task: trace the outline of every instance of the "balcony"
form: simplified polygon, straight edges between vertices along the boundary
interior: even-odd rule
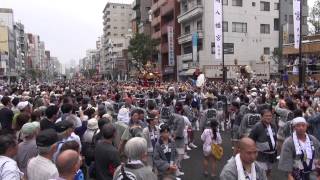
[[[185,54],[178,56],[178,60],[179,59],[183,62],[187,62],[192,60],[193,56],[192,58],[192,53],[187,53],[189,54]]]
[[[131,20],[136,20],[141,18],[141,12],[139,11],[134,11],[133,15],[132,16]]]
[[[160,39],[161,37],[161,31],[159,31],[152,34],[152,39]]]
[[[174,26],[174,21],[172,21],[168,23],[161,26],[161,31],[162,35],[165,34],[167,34],[168,30],[168,28],[167,30],[168,26]]]
[[[170,13],[174,10],[174,1],[170,0],[162,7],[161,8],[161,16],[164,16]]]
[[[192,34],[194,33],[186,33],[188,34],[183,34],[178,38],[178,42],[180,45],[185,43],[187,42],[191,42],[192,40]],[[203,31],[199,30],[197,31],[198,33],[199,39],[203,39],[204,35]]]
[[[141,2],[140,1],[142,0],[134,0],[132,6],[130,7],[134,10],[135,10],[139,7]]]
[[[168,43],[163,43],[165,44],[161,44],[161,53],[168,53]]]
[[[204,10],[203,9],[203,5],[196,5],[192,7],[186,11],[182,13],[178,16],[178,23],[182,23],[193,19],[200,16],[201,15],[202,15]]]
[[[152,13],[153,12],[154,12],[158,9],[164,4],[168,1],[168,0],[159,0],[159,1],[151,6]],[[171,0],[169,0],[169,1],[173,1]]]
[[[153,19],[151,23],[152,28],[153,27],[157,25],[161,22],[161,16],[160,16],[153,18]]]

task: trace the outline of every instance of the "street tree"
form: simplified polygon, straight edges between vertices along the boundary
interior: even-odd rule
[[[149,36],[141,33],[137,33],[130,41],[130,43],[128,49],[129,53],[131,53],[132,57],[132,59],[129,59],[129,64],[134,66],[138,71],[142,72],[145,68],[144,66],[146,65],[149,60],[151,60],[152,56],[152,55],[156,53],[156,48],[159,43],[155,40],[153,39]]]
[[[320,34],[320,0],[316,0],[314,3],[314,4],[310,12],[309,20],[309,24],[310,22],[314,28],[314,34]]]

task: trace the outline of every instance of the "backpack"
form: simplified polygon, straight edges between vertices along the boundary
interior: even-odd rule
[[[255,124],[261,120],[261,116],[258,114],[250,114],[248,117],[247,122],[247,126],[248,128],[252,128]]]
[[[171,115],[171,111],[170,107],[166,106],[166,107],[161,108],[160,117],[161,117],[161,121],[165,123],[167,123],[168,122]]]
[[[210,127],[210,123],[211,121],[216,119],[217,115],[217,111],[214,109],[208,109],[206,113],[206,121],[205,125],[208,127]]]
[[[96,144],[94,140],[95,136],[97,133],[98,129],[96,130],[95,130],[93,135],[92,138],[91,142],[83,142],[82,145],[82,152],[85,157],[85,162],[86,160],[87,165],[89,165],[94,161],[95,153],[94,155],[95,151]]]
[[[129,171],[126,171],[124,168],[125,165],[123,163],[121,166],[120,172],[121,171],[114,179],[117,180],[137,180],[137,179],[136,175]]]

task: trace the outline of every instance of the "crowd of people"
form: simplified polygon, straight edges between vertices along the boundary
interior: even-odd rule
[[[293,84],[283,84],[274,80],[262,81],[244,79],[227,83],[207,81],[202,86],[186,83],[162,83],[155,86],[144,87],[134,82],[122,82],[64,81],[51,84],[34,82],[5,85],[0,85],[0,180],[18,180],[22,179],[35,180],[80,180],[84,179],[111,180],[152,180],[191,179],[184,176],[182,165],[185,159],[200,157],[189,157],[188,151],[202,147],[203,168],[203,178],[227,180],[270,180],[274,165],[277,161],[279,170],[285,172],[289,180],[314,180],[320,177],[320,85],[315,81],[310,81],[305,88],[300,88]],[[221,172],[217,172],[217,164],[223,155],[224,142],[231,141],[233,151]],[[231,138],[224,139],[220,132],[229,133]],[[200,139],[201,143],[196,143],[195,139]]]

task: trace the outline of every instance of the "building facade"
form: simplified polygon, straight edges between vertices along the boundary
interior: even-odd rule
[[[173,80],[177,78],[177,59],[176,57],[180,55],[181,51],[180,46],[178,43],[178,38],[181,32],[180,25],[177,20],[177,18],[180,13],[180,3],[175,0],[152,0],[151,12],[152,16],[151,26],[152,28],[152,38],[158,40],[160,43],[158,47],[158,54],[154,56],[154,60],[158,66],[159,72],[161,73],[163,80]]]
[[[147,35],[151,36],[151,24],[149,14],[151,9],[152,1],[150,0],[134,0],[132,6],[133,11],[132,20],[132,27],[133,33],[143,33]]]
[[[281,32],[283,36],[283,44],[293,43],[294,41],[294,37],[293,12],[293,0],[279,0],[280,2],[280,24],[282,27]],[[302,4],[303,4],[302,9],[302,20],[301,18],[302,24],[302,35],[304,36],[308,35],[308,29],[307,20],[309,12],[308,4],[308,0],[301,0]]]
[[[1,27],[0,36],[2,40],[0,43],[0,51],[1,61],[1,65],[2,71],[1,69],[2,78],[10,79],[12,77],[16,77],[17,75],[15,67],[16,63],[17,56],[16,51],[16,47],[14,25],[14,18],[13,11],[12,9],[0,8],[0,25]]]
[[[274,59],[273,54],[279,46],[279,0],[263,1],[256,2],[241,0],[223,0],[223,23],[224,45],[224,62],[228,69],[228,76],[235,78],[241,66],[249,66],[251,68],[264,66],[269,71],[265,72],[252,72],[266,77],[271,72],[277,72],[278,67]],[[180,0],[181,13],[178,17],[178,21],[181,25],[181,35],[179,38],[179,44],[181,44],[181,56],[178,56],[178,68],[182,76],[187,75],[191,75],[197,67],[210,78],[222,78],[222,60],[215,59],[215,54],[214,49],[215,45],[214,28],[214,6],[213,1],[195,0]],[[196,41],[196,49],[193,48]]]
[[[15,65],[17,74],[25,74],[25,66],[26,50],[26,42],[24,26],[22,23],[18,22],[19,23],[15,23],[14,30],[15,30],[16,46],[16,56],[17,54]]]
[[[102,42],[102,46],[104,49],[104,60],[106,77],[113,80],[116,75],[115,66],[117,59],[123,59],[124,55],[122,50],[128,49],[129,42],[132,37],[132,16],[133,12],[130,4],[107,3],[103,11],[104,15],[103,17],[104,21],[103,23],[104,27],[103,29],[104,35],[104,42]]]

